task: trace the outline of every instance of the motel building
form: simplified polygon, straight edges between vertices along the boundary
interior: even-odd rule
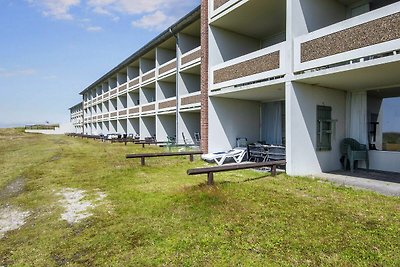
[[[225,151],[235,147],[237,138],[247,138],[248,143],[262,142],[268,144],[286,146],[286,172],[290,175],[307,175],[338,170],[342,169],[340,146],[343,138],[352,138],[368,146],[369,169],[400,173],[400,2],[392,0],[281,0],[203,0],[201,6],[187,15],[114,69],[82,91],[83,101],[83,133],[90,134],[124,133],[138,135],[142,138],[153,136],[159,141],[174,136],[178,143],[194,143],[196,133],[201,135],[201,149],[205,152]],[[358,167],[367,167],[361,161]]]

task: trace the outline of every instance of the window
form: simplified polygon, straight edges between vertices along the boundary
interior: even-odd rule
[[[331,112],[332,114],[332,108],[328,106],[317,106],[317,137],[316,150],[319,151],[329,151],[332,149],[331,144],[332,132],[332,128],[333,126]]]
[[[369,145],[371,150],[394,151],[400,151],[400,98],[398,88],[392,89],[385,89],[372,91],[368,92],[368,112],[369,134]]]

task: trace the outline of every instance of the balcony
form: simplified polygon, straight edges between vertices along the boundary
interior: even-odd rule
[[[121,85],[118,87],[118,94],[122,94],[127,92],[127,83],[125,83]]]
[[[199,92],[196,92],[183,96],[180,101],[181,104],[180,109],[182,110],[186,109],[199,108],[201,104],[201,93]]]
[[[287,42],[282,42],[282,43],[265,48],[231,60],[225,62],[217,65],[211,68],[211,79],[212,83],[211,90],[214,90],[237,85],[263,80],[274,79],[283,76],[285,73],[286,67],[284,62],[286,50],[285,47]]]
[[[140,81],[139,82],[139,77],[136,77],[136,78],[129,82],[128,86],[130,91],[131,90],[138,88]]]
[[[175,69],[176,71],[177,64],[176,59],[173,59],[165,63],[159,67],[159,72],[158,70],[159,77],[161,77],[174,73]]]
[[[151,70],[143,74],[142,79],[142,83],[149,83],[155,80],[155,70],[153,70],[155,69]]]
[[[396,50],[400,50],[400,3],[396,3],[391,5],[383,7],[329,26],[299,37],[294,40],[294,71],[298,73],[302,73],[309,70],[317,71],[351,63],[360,63],[374,59],[396,55]]]
[[[174,110],[176,109],[176,97],[171,97],[159,103],[158,106],[159,111],[162,112]]]
[[[143,113],[147,112],[145,113],[150,113],[155,112],[155,104],[152,104],[148,105],[142,106],[142,111]]]
[[[140,107],[136,107],[134,108],[130,108],[128,111],[128,116],[132,117],[133,116],[138,116],[140,111],[139,108]]]
[[[197,47],[197,48],[187,52],[181,56],[181,69],[185,69],[193,65],[200,64],[201,60],[201,47]]]
[[[126,117],[128,112],[128,110],[126,109],[119,111],[118,114],[119,117]]]
[[[110,91],[110,98],[116,97],[118,92],[118,88],[116,88]]]

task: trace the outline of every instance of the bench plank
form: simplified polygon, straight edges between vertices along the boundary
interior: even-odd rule
[[[127,159],[134,158],[141,158],[141,165],[144,166],[145,164],[145,158],[156,157],[161,157],[176,156],[189,155],[190,157],[190,161],[193,161],[194,159],[193,155],[199,155],[204,153],[201,151],[185,151],[183,152],[169,152],[151,153],[131,154],[127,154],[126,157]]]
[[[267,167],[271,167],[271,175],[274,176],[276,175],[276,170],[277,166],[287,165],[285,160],[281,160],[279,161],[258,162],[256,163],[248,163],[234,164],[218,166],[199,168],[191,169],[187,170],[187,174],[190,175],[207,174],[208,184],[208,185],[212,185],[214,182],[213,176],[214,172],[220,172],[237,170],[254,168]]]

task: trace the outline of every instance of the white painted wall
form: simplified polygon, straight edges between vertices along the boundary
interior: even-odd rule
[[[291,2],[287,4],[291,6],[290,10],[292,13],[290,18],[292,30],[293,38],[316,30],[346,19],[346,7],[335,0],[290,0]]]
[[[157,49],[156,47],[156,58],[157,66],[159,66],[175,58],[176,58],[176,51],[174,50],[167,49],[158,47]]]
[[[256,39],[225,30],[214,26],[210,26],[209,37],[209,66],[214,66],[234,58],[253,52],[260,49],[260,41]]]
[[[137,67],[129,66],[127,69],[127,75],[129,80],[135,79],[135,78],[139,76],[139,68]]]
[[[377,170],[395,172],[400,172],[400,152],[384,151],[369,151],[369,159],[370,169]]]
[[[178,36],[180,49],[182,54],[183,54],[199,46],[200,46],[200,38],[198,37],[192,36],[187,34],[179,33]]]
[[[139,118],[129,118],[127,122],[127,133],[130,134],[136,135],[140,135],[139,124]]]
[[[185,138],[188,143],[194,143],[194,133],[196,132],[200,133],[200,112],[181,112],[179,117],[178,130],[178,139],[179,143],[183,143],[183,138],[182,133],[184,134]]]
[[[140,120],[140,137],[142,138],[154,136],[156,133],[156,126],[155,117],[151,116],[153,117],[141,117]]]
[[[173,113],[169,115],[158,115],[156,121],[157,125],[156,126],[156,132],[157,140],[163,141],[167,141],[167,137],[174,137],[176,134],[176,117]]]
[[[141,58],[140,61],[140,70],[141,74],[143,74],[155,68],[155,60],[151,59]]]
[[[127,119],[119,119],[117,122],[117,132],[121,134],[127,134]]]
[[[182,73],[180,74],[179,85],[179,94],[182,95],[200,91],[200,75],[186,73]]]
[[[209,144],[210,152],[222,151],[230,149],[236,146],[236,138],[241,137],[247,137],[249,142],[256,142],[260,137],[260,104],[257,102],[224,98],[210,97],[209,106]]]
[[[158,101],[166,99],[172,97],[176,96],[176,83],[172,82],[168,82],[158,81],[156,86],[157,94],[157,99]]]
[[[345,136],[346,93],[343,91],[325,88],[293,82],[288,82],[286,85],[286,130],[287,164],[287,173],[290,175],[307,175],[336,170],[341,168],[340,160],[340,142]],[[317,105],[324,105],[332,107],[332,119],[337,120],[335,133],[332,137],[332,151],[316,151],[316,128],[317,130],[316,111]]]
[[[29,133],[33,133],[49,135],[60,135],[68,133],[75,132],[75,130],[73,126],[70,122],[66,123],[61,124],[53,130],[25,130],[25,132]]]

